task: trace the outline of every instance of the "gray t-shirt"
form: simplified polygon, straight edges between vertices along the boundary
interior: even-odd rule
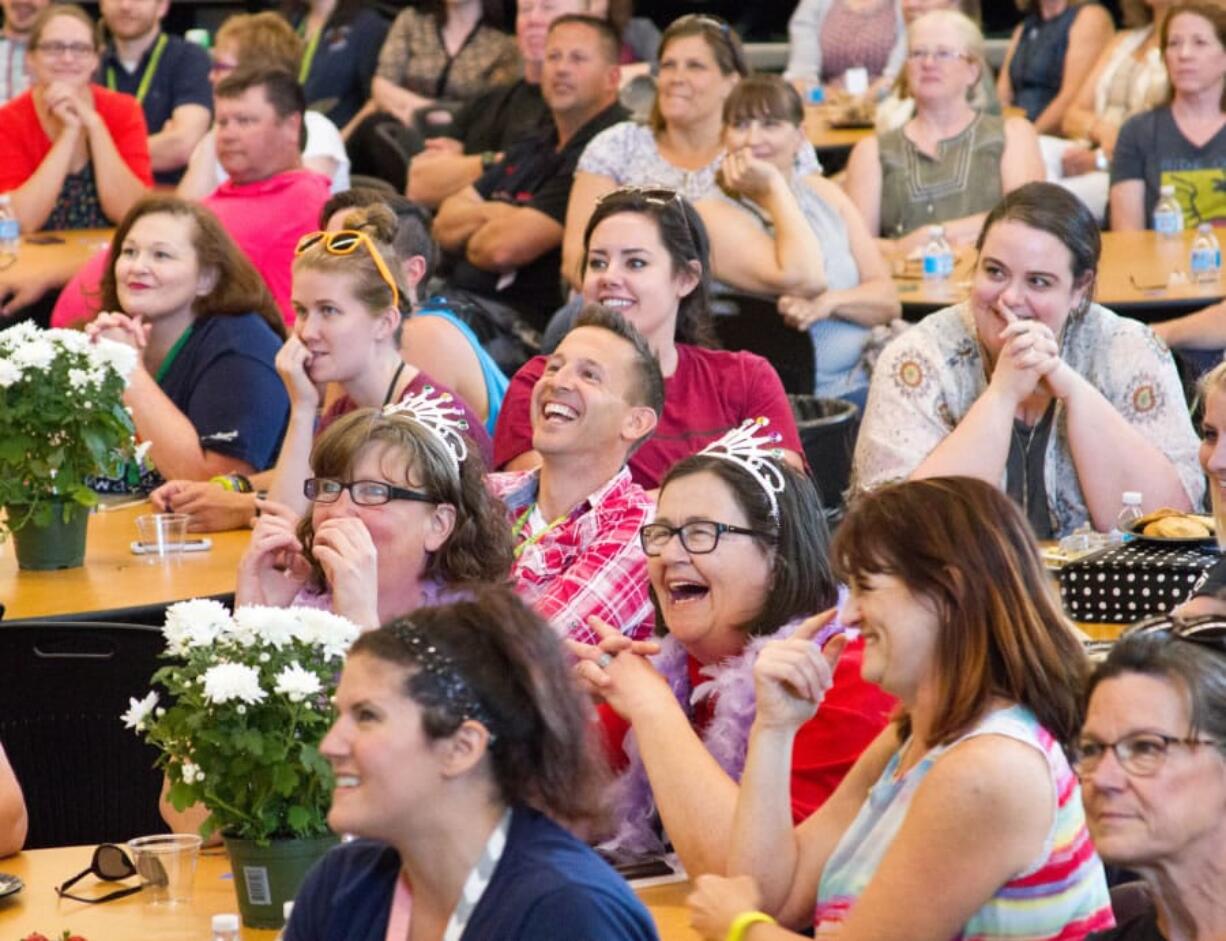
[[[1137,179],[1145,182],[1145,217],[1152,226],[1153,211],[1162,185],[1172,185],[1184,214],[1185,226],[1191,228],[1203,222],[1226,226],[1226,126],[1202,147],[1194,146],[1181,132],[1172,115],[1170,107],[1162,107],[1133,116],[1125,122],[1119,134],[1112,165],[1111,184]]]

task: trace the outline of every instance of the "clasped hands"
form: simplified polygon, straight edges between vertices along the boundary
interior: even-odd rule
[[[1066,400],[1074,388],[1078,374],[1061,358],[1059,340],[1050,328],[1039,320],[1019,318],[1006,308],[995,308],[1006,321],[1006,325],[999,335],[1004,344],[998,353],[990,379],[991,387],[1008,396],[1015,405],[1019,405],[1044,387],[1056,399]]]

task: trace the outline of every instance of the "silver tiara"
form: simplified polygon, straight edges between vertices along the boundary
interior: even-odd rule
[[[781,433],[763,431],[770,421],[767,417],[746,419],[740,426],[729,431],[698,453],[712,456],[735,463],[751,475],[763,489],[769,501],[771,517],[777,520],[779,515],[777,497],[785,489],[786,479],[780,463],[784,456],[783,449],[777,446],[782,439]]]
[[[433,386],[425,385],[422,390],[398,402],[383,406],[382,413],[385,417],[402,414],[418,423],[436,438],[453,458],[458,473],[460,465],[468,455],[467,443],[464,434],[469,426],[462,408],[455,401],[453,395],[448,392],[437,393]]]

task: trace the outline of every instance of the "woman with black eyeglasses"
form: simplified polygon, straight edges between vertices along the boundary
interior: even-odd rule
[[[1116,643],[1089,680],[1087,716],[1074,751],[1088,823],[1096,847],[1105,861],[1139,873],[1148,892],[1148,904],[1113,930],[1094,937],[1109,941],[1167,941],[1226,938],[1226,700],[1226,621],[1212,616],[1183,621],[1159,616],[1140,623]]]
[[[387,406],[430,389],[451,394],[450,390],[404,360],[400,350],[400,324],[409,302],[392,244],[398,226],[391,209],[380,205],[356,210],[346,217],[344,230],[309,234],[299,242],[293,267],[292,300],[296,315],[294,331],[277,357],[277,367],[291,397],[291,415],[269,496],[303,514],[308,505],[302,494],[302,482],[308,475],[308,458],[314,437],[339,417],[358,408]],[[462,400],[454,399],[467,423],[465,434],[485,457],[490,442],[482,424]],[[341,394],[327,403],[322,391],[331,382]]]
[[[74,4],[53,4],[42,11],[32,24],[27,61],[32,80],[30,89],[0,108],[0,192],[11,192],[13,209],[24,231],[102,227],[118,222],[153,181],[144,117],[134,98],[110,91],[90,82],[99,62],[99,44],[92,19]]]
[[[606,701],[600,712],[611,764],[622,773],[615,798],[621,827],[606,849],[617,855],[636,856],[663,850],[660,826],[691,876],[706,872],[723,873],[747,739],[755,714],[752,669],[767,640],[787,638],[820,654],[821,646],[842,634],[842,625],[821,617],[802,620],[836,603],[836,587],[828,564],[826,527],[812,482],[771,455],[770,426],[749,423],[703,453],[679,462],[661,486],[656,520],[641,530],[658,622],[666,630],[656,655],[605,627],[600,647],[570,644],[580,659],[579,673],[589,690]],[[789,791],[792,820],[800,822],[825,801],[862,751],[884,727],[894,699],[859,678],[863,641],[849,642],[834,670],[833,687],[819,712],[796,733]]]
[[[473,585],[505,582],[511,563],[510,535],[500,507],[486,492],[483,481],[485,464],[466,439],[463,414],[448,394],[432,390],[411,396],[384,409],[363,409],[344,415],[319,436],[311,452],[311,475],[300,487],[311,509],[300,522],[281,515],[262,515],[256,522],[249,549],[240,564],[236,604],[305,605],[327,608],[370,630],[421,607],[463,597]]]

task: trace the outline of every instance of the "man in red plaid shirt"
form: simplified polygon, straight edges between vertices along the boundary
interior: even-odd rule
[[[650,635],[654,622],[645,558],[638,537],[639,528],[654,517],[654,502],[630,475],[625,463],[633,450],[653,433],[663,406],[664,388],[659,366],[642,336],[618,314],[598,305],[588,305],[550,358],[530,398],[534,446],[543,463],[534,470],[492,474],[487,479],[490,490],[506,504],[515,542],[514,578],[518,592],[564,636],[592,644],[598,640],[587,623],[595,615],[625,634],[639,640]]]

